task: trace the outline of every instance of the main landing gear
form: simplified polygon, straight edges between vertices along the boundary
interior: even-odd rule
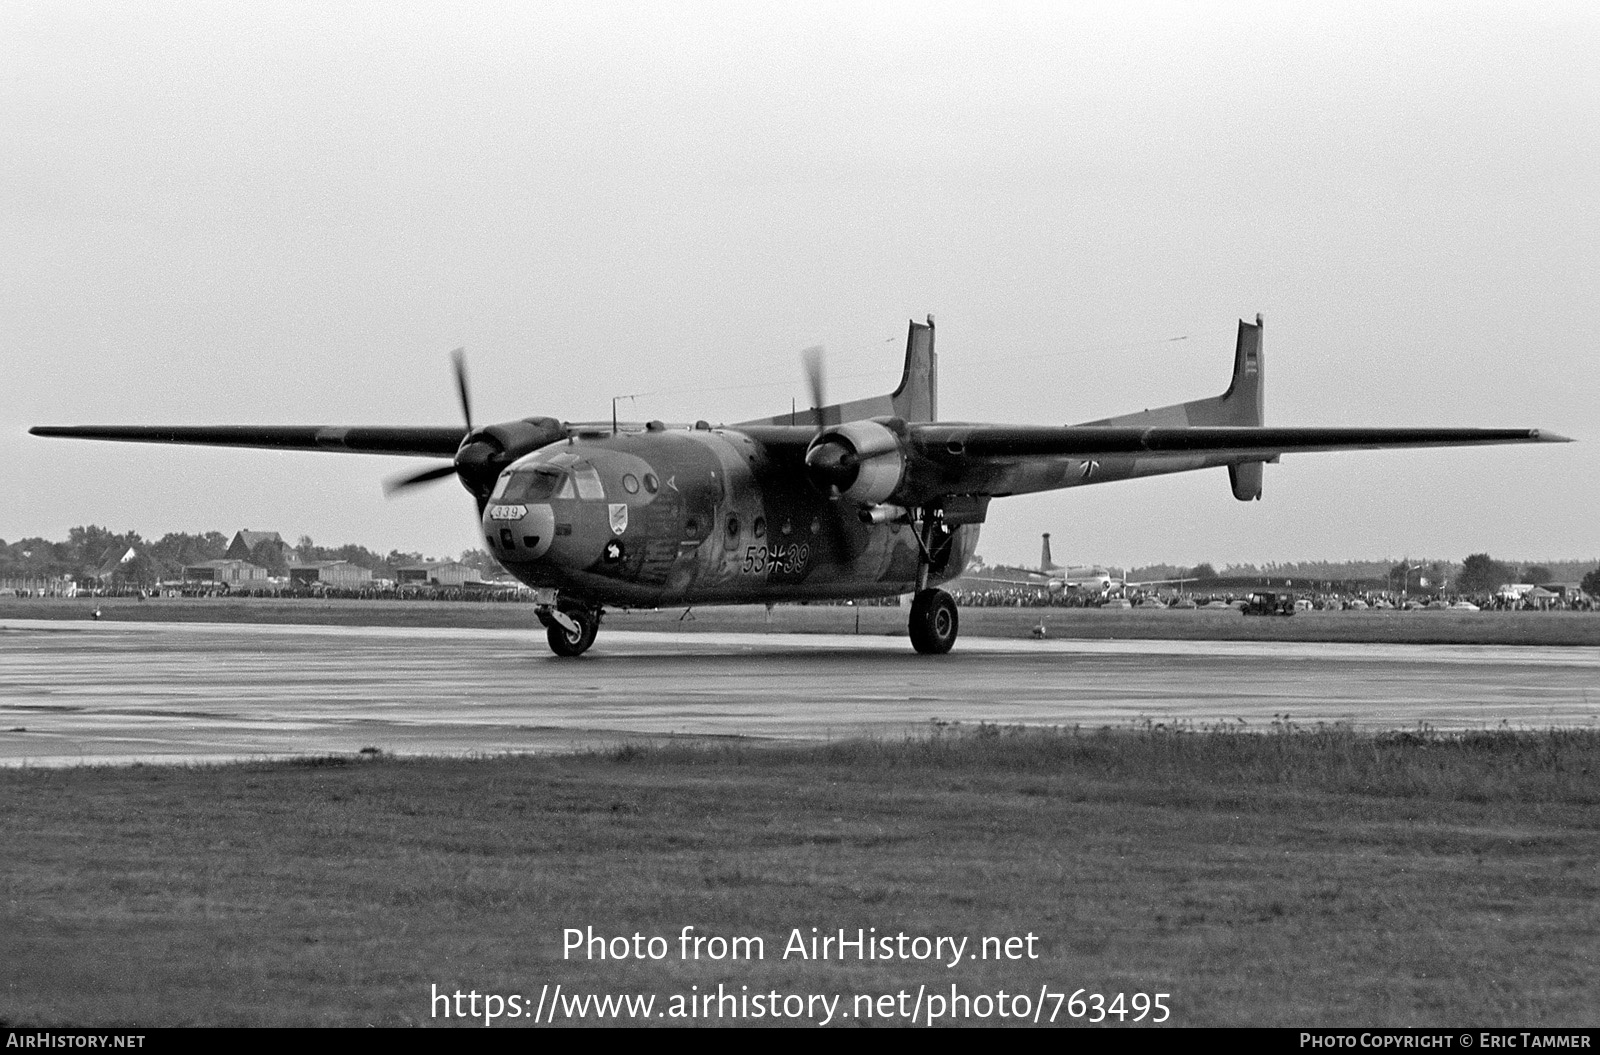
[[[948,653],[954,645],[959,630],[959,615],[954,599],[943,590],[929,587],[930,569],[937,560],[941,567],[948,562],[952,540],[950,530],[937,514],[924,510],[916,535],[919,546],[917,589],[913,596],[909,625],[909,636],[914,649],[920,654],[939,655]]]
[[[536,615],[546,628],[549,646],[557,656],[576,657],[588,650],[595,641],[602,617],[602,609],[598,606],[589,606],[562,599],[556,606],[542,605],[536,609]]]
[[[909,625],[909,636],[916,651],[923,654],[944,654],[949,652],[957,637],[959,622],[957,607],[952,597],[942,589],[930,588],[917,591],[913,597]]]

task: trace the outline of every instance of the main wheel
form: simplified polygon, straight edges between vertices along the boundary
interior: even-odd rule
[[[925,654],[944,654],[949,652],[957,637],[959,624],[958,609],[952,597],[942,589],[927,589],[914,594],[909,623],[909,636],[916,651]]]
[[[550,621],[547,631],[548,645],[557,656],[574,657],[582,654],[590,648],[594,642],[599,628],[599,613],[596,609],[572,607],[560,609],[562,613],[571,619],[577,626],[577,631],[570,631],[554,620]]]

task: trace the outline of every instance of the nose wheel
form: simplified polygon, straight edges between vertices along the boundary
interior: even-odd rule
[[[587,651],[595,641],[601,620],[601,609],[570,603],[562,603],[558,608],[543,607],[535,612],[546,628],[549,646],[557,656],[576,657]]]

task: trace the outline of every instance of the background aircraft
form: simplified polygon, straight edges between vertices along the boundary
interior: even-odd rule
[[[958,635],[957,606],[937,585],[962,573],[993,498],[1207,468],[1226,468],[1234,496],[1244,502],[1261,498],[1264,466],[1284,453],[1562,441],[1532,429],[1263,427],[1262,319],[1239,325],[1231,384],[1222,395],[1070,426],[1025,426],[938,421],[934,324],[911,322],[901,385],[890,395],[830,405],[824,399],[820,356],[807,360],[813,408],[733,425],[573,424],[542,416],[474,427],[463,362],[456,356],[456,379],[466,426],[39,426],[30,431],[42,436],[451,458],[392,483],[396,490],[455,475],[476,501],[483,538],[499,562],[523,583],[556,591],[553,602],[535,607],[557,655],[578,656],[592,645],[605,608],[860,598],[912,593],[908,634],[919,653],[947,653]]]
[[[1186,578],[1134,581],[1114,575],[1102,566],[1056,565],[1052,561],[1050,547],[1050,533],[1042,534],[1041,561],[1036,573],[1043,581],[1051,594],[1079,591],[1099,594],[1120,593],[1130,589],[1192,581]]]
[[[985,576],[985,581],[1031,586],[1044,589],[1051,595],[1078,594],[1102,597],[1123,593],[1128,589],[1191,581],[1187,578],[1133,581],[1115,575],[1103,566],[1073,565],[1063,566],[1053,563],[1050,546],[1050,532],[1042,534],[1042,546],[1039,566],[1035,569],[1025,569],[1030,578],[1025,580]]]

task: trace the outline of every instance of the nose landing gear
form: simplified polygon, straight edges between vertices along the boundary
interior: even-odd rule
[[[536,615],[547,630],[547,638],[550,648],[557,656],[576,657],[587,651],[595,641],[602,617],[602,609],[598,606],[589,606],[564,600],[554,606],[542,605],[536,609]]]

